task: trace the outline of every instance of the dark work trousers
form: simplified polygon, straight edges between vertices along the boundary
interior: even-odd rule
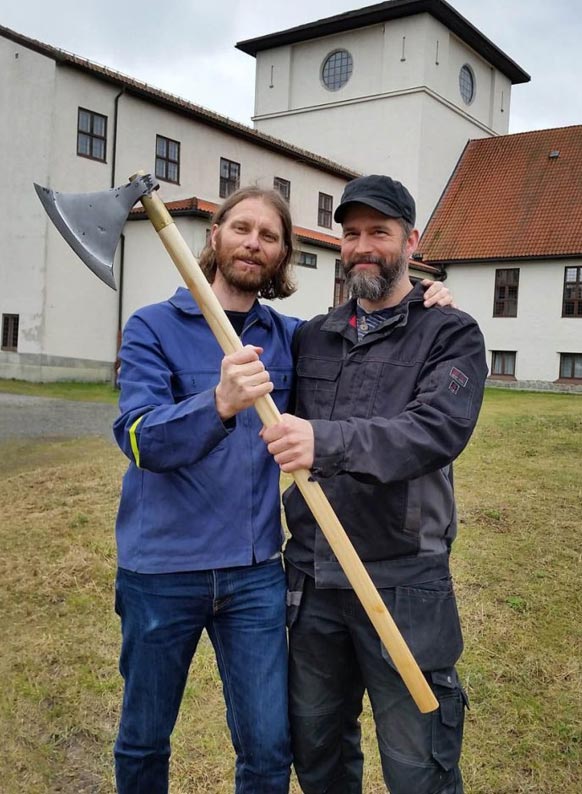
[[[464,794],[458,763],[462,740],[465,697],[453,665],[425,674],[440,704],[434,713],[421,714],[387,656],[373,627],[352,590],[316,589],[309,575],[303,581],[300,605],[296,601],[290,612],[290,717],[295,769],[304,794],[362,794],[363,760],[359,744],[359,719],[364,690],[368,691],[372,707],[385,782],[391,794]],[[450,581],[442,580],[426,588],[439,599],[446,588],[452,593]],[[389,607],[394,595],[394,590],[381,592]]]

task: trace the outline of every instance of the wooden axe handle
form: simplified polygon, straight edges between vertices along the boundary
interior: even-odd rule
[[[438,702],[393,620],[319,484],[311,479],[309,470],[300,470],[293,473],[295,481],[385,647],[420,711],[426,713],[438,709]],[[141,198],[144,207],[165,247],[201,310],[223,351],[227,354],[240,350],[243,346],[191,251],[188,247],[161,199],[155,193]],[[264,425],[268,427],[280,421],[281,415],[269,394],[255,401],[255,407]]]

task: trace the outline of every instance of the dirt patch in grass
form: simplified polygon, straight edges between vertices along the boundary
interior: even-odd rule
[[[453,565],[467,645],[460,669],[471,699],[463,757],[467,794],[578,794],[582,777],[582,604],[578,582],[580,567],[580,505],[582,501],[582,454],[580,440],[582,400],[579,396],[489,392],[477,433],[455,468],[461,532],[454,548]],[[114,549],[113,525],[125,460],[112,444],[100,439],[14,442],[0,445],[0,545],[0,642],[0,728],[3,739],[0,768],[2,794],[114,794],[111,752],[122,691],[117,666],[119,628],[113,610]],[[222,693],[210,644],[204,637],[192,669],[173,743],[173,794],[231,794],[233,787],[233,756],[224,716]],[[367,762],[365,793],[384,792],[368,703],[363,718]]]

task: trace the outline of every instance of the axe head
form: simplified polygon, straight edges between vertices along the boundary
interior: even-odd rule
[[[62,193],[34,184],[35,189],[47,213],[65,240],[86,265],[103,281],[112,288],[116,289],[113,273],[114,256],[122,231],[132,207],[143,196],[150,193],[159,186],[150,175],[140,175],[127,184],[120,187],[98,192],[82,194]]]

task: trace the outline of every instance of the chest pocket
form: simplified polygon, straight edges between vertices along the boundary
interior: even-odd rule
[[[189,397],[203,392],[210,389],[214,389],[220,380],[219,372],[201,371],[182,371],[172,375],[172,388],[175,400],[178,403]]]
[[[292,368],[279,368],[273,367],[266,365],[269,375],[274,387],[271,396],[280,412],[284,413],[288,410],[291,391],[293,384],[294,376]]]
[[[342,364],[342,360],[303,356],[298,359],[296,367],[297,377],[297,398],[296,409],[298,415],[312,419],[330,419],[335,401]]]

